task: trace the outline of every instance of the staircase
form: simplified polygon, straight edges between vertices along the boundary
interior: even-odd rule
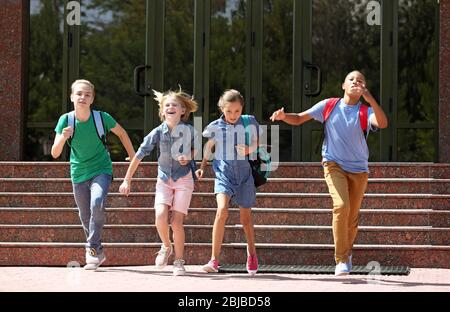
[[[357,265],[365,265],[371,261],[377,261],[384,266],[394,266],[403,265],[413,267],[450,268],[450,164],[410,163],[370,163],[369,186],[362,204],[359,232],[353,254],[353,262]],[[0,266],[67,266],[77,262],[84,265],[84,236],[73,197],[68,162],[0,162]],[[257,208],[253,209],[258,256],[260,264],[295,264],[332,265],[334,251],[331,224],[331,199],[327,192],[320,163],[282,163],[277,171],[273,172],[269,183],[261,187],[257,196]],[[107,202],[107,220],[103,234],[103,240],[108,259],[105,265],[152,265],[161,244],[154,224],[154,211],[153,207],[157,168],[155,163],[143,162],[139,167],[134,177],[131,196],[125,197],[118,193],[118,189],[129,163],[114,163],[114,179]],[[185,222],[186,240],[185,258],[188,264],[203,264],[210,258],[212,225],[215,217],[216,203],[213,191],[213,175],[209,166],[205,179],[196,182],[190,210]],[[242,227],[239,223],[239,212],[237,208],[230,208],[220,263],[245,263],[246,244]]]

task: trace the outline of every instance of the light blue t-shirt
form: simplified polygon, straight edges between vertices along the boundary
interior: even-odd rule
[[[340,165],[343,170],[354,173],[361,172],[368,172],[368,164],[369,152],[366,139],[360,125],[359,112],[361,101],[354,105],[347,105],[342,98],[336,105],[329,116],[325,124],[325,137],[322,148],[322,162],[333,161]],[[317,121],[323,123],[323,111],[328,99],[321,101],[305,112]],[[371,125],[371,121],[374,116],[373,110],[370,106],[368,109],[368,131],[374,131],[377,129]]]

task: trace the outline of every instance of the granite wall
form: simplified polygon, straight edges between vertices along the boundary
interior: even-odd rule
[[[28,5],[28,1],[24,0],[2,0],[0,14],[0,160],[5,160],[14,161],[23,159],[23,148],[22,144],[24,135],[24,109],[26,101],[27,59]]]

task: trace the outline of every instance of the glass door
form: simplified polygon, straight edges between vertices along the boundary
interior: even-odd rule
[[[437,53],[439,4],[433,0],[358,1],[338,0],[295,1],[301,8],[301,35],[297,41],[302,43],[301,53],[303,62],[301,87],[302,111],[306,110],[321,100],[330,97],[343,96],[341,85],[347,73],[353,70],[361,70],[366,77],[369,90],[382,107],[389,120],[389,128],[369,134],[368,143],[370,152],[369,161],[437,161],[438,57]],[[318,161],[321,157],[317,145],[321,144],[322,125],[316,122],[309,122],[302,126],[301,154],[303,161]]]
[[[247,47],[246,32],[248,12],[248,1],[244,0],[212,0],[210,6],[209,71],[209,91],[208,112],[206,124],[218,118],[221,114],[217,105],[219,99],[222,93],[227,89],[236,89],[246,97],[246,109],[250,104],[248,98],[248,90],[246,88],[246,66],[248,66],[248,60],[246,59]]]
[[[310,1],[311,8],[305,7],[305,14],[311,13],[309,24],[312,32],[305,34],[307,45],[303,48],[304,58],[304,70],[303,97],[302,110],[308,109],[323,99],[343,96],[343,91],[341,87],[347,73],[353,70],[359,70],[366,76],[368,88],[374,97],[380,104],[380,74],[381,44],[380,35],[381,27],[377,25],[369,25],[366,8],[369,1],[327,0],[314,0]],[[324,126],[317,122],[309,122],[303,126],[302,141],[302,157],[304,161],[321,161],[322,130]],[[371,133],[368,140],[371,161],[379,161],[379,133]]]
[[[27,160],[51,160],[49,149],[52,143],[54,125],[61,114],[73,109],[69,99],[71,82],[79,78],[91,80],[96,86],[95,108],[109,112],[128,132],[135,147],[139,146],[144,136],[160,123],[157,104],[154,100],[152,90],[164,91],[181,88],[195,97],[199,104],[199,110],[194,116],[202,118],[202,128],[220,115],[216,102],[225,89],[238,89],[245,97],[245,113],[253,114],[262,125],[274,126],[268,119],[275,109],[284,107],[286,112],[299,112],[307,110],[322,99],[344,95],[341,86],[347,73],[355,69],[362,71],[367,78],[369,90],[382,106],[389,119],[389,128],[369,135],[370,161],[437,161],[438,82],[438,46],[439,4],[434,0],[397,0],[393,1],[343,0],[142,0],[116,1],[84,0],[35,0],[30,2],[30,45],[29,84],[25,147]],[[280,122],[279,142],[272,141],[270,127],[266,133],[268,145],[279,144],[279,161],[320,161],[322,124],[312,121],[297,128]],[[125,152],[117,138],[112,135],[108,137],[114,162],[124,160]],[[71,5],[79,3],[80,24],[67,23],[67,16],[74,13]]]
[[[137,95],[133,83],[134,68],[138,65],[146,63],[146,1],[142,0],[122,1],[91,1],[85,0],[81,2],[82,21],[80,26],[79,57],[79,77],[90,80],[96,87],[96,95],[93,108],[108,112],[127,130],[131,140],[136,148],[142,140],[144,133],[144,99]],[[108,135],[108,142],[112,159],[116,161],[123,161],[127,155],[116,135]]]
[[[293,79],[294,75],[293,68],[294,38],[293,24],[294,22],[294,1],[290,0],[276,1],[264,0],[263,8],[262,55],[262,79],[261,98],[260,102],[262,116],[259,120],[261,124],[274,125],[268,120],[275,110],[284,107],[286,112],[294,112],[293,91]],[[279,123],[280,128],[279,133],[279,143],[271,138],[272,131],[268,131],[268,139],[271,144],[279,144],[279,161],[287,161],[298,160],[295,155],[299,155],[299,140],[295,140],[295,136],[298,135],[298,127],[292,127],[284,123]]]

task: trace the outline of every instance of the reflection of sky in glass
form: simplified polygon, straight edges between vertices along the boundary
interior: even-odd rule
[[[43,4],[41,0],[31,0],[30,3],[30,15],[39,15],[41,12],[43,8]],[[59,30],[62,34],[64,30],[64,24],[62,19],[61,18],[59,25]],[[64,5],[61,4],[59,7],[59,11],[61,15],[59,15],[60,18],[63,14],[64,9]]]
[[[113,13],[119,16],[120,12],[105,11],[104,9],[98,6],[95,8],[92,7],[92,0],[83,0],[81,8],[82,20],[82,24],[84,20],[84,22],[93,28],[101,29],[101,25],[108,24],[113,21]]]
[[[232,13],[238,10],[239,6],[239,3],[243,0],[227,0],[226,3],[225,11],[217,11],[215,15],[218,16],[223,17],[228,19],[229,23],[233,22],[232,21]]]
[[[30,14],[35,15],[33,14],[38,14],[41,8],[41,1],[39,0],[31,0],[30,3]]]
[[[104,11],[100,8],[89,8],[93,0],[83,0],[81,8],[81,23],[85,23],[94,28],[100,28],[95,24],[107,24],[113,22],[113,12],[109,11]],[[30,0],[30,14],[33,15],[39,14],[42,8],[42,0]],[[120,14],[120,12],[115,12],[116,15]],[[64,8],[61,6],[61,10]]]

